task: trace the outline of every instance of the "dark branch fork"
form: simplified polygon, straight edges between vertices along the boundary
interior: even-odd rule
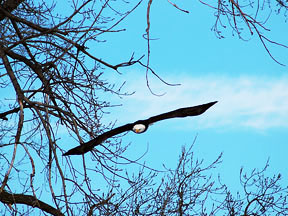
[[[211,102],[209,103],[191,107],[182,108],[172,111],[154,116],[149,118],[145,120],[139,120],[133,123],[129,123],[125,125],[118,127],[106,132],[87,142],[81,145],[69,150],[69,151],[63,154],[64,156],[71,155],[81,155],[86,153],[92,150],[95,146],[99,145],[103,142],[109,138],[127,131],[133,131],[136,133],[142,133],[146,131],[150,125],[158,121],[159,121],[171,118],[181,118],[189,116],[195,116],[203,114],[204,112],[216,103],[218,102],[216,100],[215,102]]]

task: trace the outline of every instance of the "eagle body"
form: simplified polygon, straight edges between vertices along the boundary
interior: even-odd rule
[[[144,133],[148,129],[149,125],[162,120],[173,118],[181,118],[191,116],[197,116],[202,114],[208,109],[216,103],[218,102],[216,100],[215,102],[211,102],[209,103],[196,106],[177,109],[172,111],[151,117],[145,120],[139,120],[133,123],[131,123],[118,127],[106,132],[87,142],[70,150],[63,154],[64,156],[71,155],[80,155],[90,151],[96,146],[101,144],[103,142],[109,138],[127,131],[132,131],[138,134],[140,133]]]

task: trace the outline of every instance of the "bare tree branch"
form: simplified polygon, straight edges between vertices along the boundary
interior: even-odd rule
[[[2,12],[5,11],[6,11],[10,13],[18,7],[24,0],[5,0],[3,4],[0,4],[0,11],[1,9],[0,17],[0,21],[4,19],[7,16]],[[0,2],[2,3],[2,1]]]

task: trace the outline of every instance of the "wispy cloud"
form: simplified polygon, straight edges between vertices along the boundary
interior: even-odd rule
[[[146,117],[175,109],[181,107],[190,106],[217,100],[219,103],[205,114],[205,118],[198,119],[203,127],[230,127],[234,128],[243,127],[248,127],[262,130],[277,127],[288,127],[288,76],[283,77],[263,77],[249,76],[235,77],[225,76],[219,77],[210,75],[202,77],[179,76],[173,79],[180,80],[182,86],[172,87],[151,83],[151,88],[156,92],[167,92],[164,96],[158,97],[151,94],[145,85],[145,80],[135,80],[127,84],[129,89],[137,92],[123,101],[123,106],[121,109],[126,118],[133,120]]]

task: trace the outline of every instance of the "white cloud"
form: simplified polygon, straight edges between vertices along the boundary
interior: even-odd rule
[[[120,111],[121,121],[127,122],[127,118],[132,121],[136,119],[149,117],[149,116],[172,110],[180,107],[191,106],[218,100],[220,102],[204,114],[206,116],[198,119],[204,127],[248,127],[258,129],[265,129],[277,127],[288,127],[288,77],[261,77],[251,76],[233,77],[225,76],[219,77],[211,75],[211,76],[198,77],[178,76],[176,80],[181,80],[181,86],[173,87],[165,86],[161,83],[159,84],[151,83],[151,88],[156,92],[160,93],[167,92],[164,96],[158,97],[151,94],[145,85],[145,80],[136,80],[128,82],[128,89],[137,91],[134,95],[123,100],[123,106]],[[121,115],[121,112],[127,115]],[[175,78],[169,80],[175,80]]]

